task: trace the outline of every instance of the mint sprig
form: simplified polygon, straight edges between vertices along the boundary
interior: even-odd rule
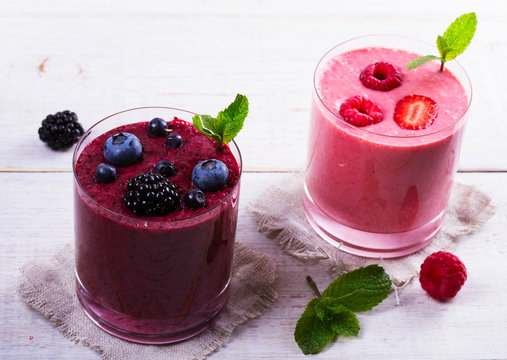
[[[194,126],[202,133],[215,140],[217,144],[217,148],[221,148],[225,144],[229,143],[239,132],[242,129],[244,121],[248,113],[248,100],[246,96],[238,94],[235,99],[225,110],[219,112],[216,118],[209,115],[196,115],[192,118]]]
[[[317,296],[309,302],[301,317],[297,322],[294,334],[296,342],[304,354],[315,354],[319,352],[333,339],[338,335],[349,336],[357,336],[360,329],[359,322],[354,313],[370,310],[384,300],[390,292],[392,284],[391,279],[381,266],[375,264],[366,267],[362,267],[342,275],[332,282],[321,295],[312,279],[307,276],[307,280]]]
[[[407,71],[411,70],[421,65],[433,60],[440,60],[441,64],[440,71],[443,71],[445,62],[452,60],[462,53],[463,53],[470,43],[476,31],[477,21],[476,14],[474,12],[462,15],[455,20],[442,35],[438,35],[437,40],[437,47],[441,56],[430,55],[424,56],[410,61],[407,67]]]

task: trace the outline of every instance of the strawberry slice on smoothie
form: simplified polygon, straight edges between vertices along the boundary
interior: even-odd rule
[[[428,97],[420,95],[409,95],[400,100],[396,105],[393,116],[395,122],[402,128],[410,130],[419,130],[424,129],[432,125],[432,124],[438,115],[438,105],[434,100]]]

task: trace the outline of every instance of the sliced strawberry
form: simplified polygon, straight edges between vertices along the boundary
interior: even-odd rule
[[[412,130],[419,130],[424,129],[430,126],[438,116],[438,105],[434,100],[428,97],[420,95],[409,95],[398,101],[395,108],[393,117],[395,122],[402,128]]]
[[[361,127],[361,126],[365,126],[380,122],[383,116],[381,108],[370,100],[361,96],[353,96],[341,104],[339,113],[345,121],[353,125]]]

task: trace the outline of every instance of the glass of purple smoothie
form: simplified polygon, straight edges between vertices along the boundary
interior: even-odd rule
[[[242,162],[239,150],[233,141],[217,151],[214,143],[191,125],[193,113],[184,110],[162,107],[145,107],[123,111],[110,116],[97,123],[86,132],[76,147],[73,158],[74,190],[76,280],[78,297],[86,313],[94,323],[107,332],[125,340],[148,344],[162,344],[180,341],[195,335],[207,328],[225,304],[228,297],[237,220]],[[219,191],[205,192],[206,204],[197,210],[189,207],[182,201],[176,210],[161,216],[134,215],[123,202],[128,183],[135,175],[154,171],[155,164],[161,160],[169,160],[175,165],[176,173],[167,177],[183,200],[184,194],[196,186],[192,184],[192,170],[200,161],[216,158],[227,165],[229,173],[227,182]],[[103,153],[105,141],[117,133],[135,134],[142,144],[143,152],[141,159],[128,166],[116,166],[116,180],[110,183],[98,183],[94,175],[97,164],[107,162]],[[148,122],[157,117],[165,120],[171,132],[181,135],[183,144],[175,148],[167,147],[164,137],[151,136],[148,132]]]
[[[440,63],[431,62],[410,71],[405,70],[409,61],[424,54],[435,53],[435,47],[411,38],[387,35],[373,35],[355,38],[340,44],[325,54],[316,67],[310,125],[308,155],[303,202],[306,216],[312,226],[323,239],[349,253],[367,257],[396,257],[412,253],[426,246],[438,232],[443,223],[457,167],[461,143],[472,95],[471,84],[463,68],[455,61],[447,62],[444,71],[440,71]],[[373,116],[373,122],[364,124],[362,116],[346,112],[354,96],[360,96],[361,106],[356,109],[359,113],[374,113],[371,103],[381,108],[381,121]],[[388,79],[398,82],[390,89],[369,88]],[[430,116],[425,112],[431,107],[433,111]],[[371,78],[363,80],[363,72]],[[375,77],[373,85],[366,82]],[[411,126],[409,119],[415,119]],[[419,123],[422,118],[428,122]],[[367,68],[373,69],[368,75]]]

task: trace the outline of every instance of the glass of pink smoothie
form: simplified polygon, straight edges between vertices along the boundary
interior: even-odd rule
[[[195,114],[183,110],[161,107],[146,107],[124,111],[110,116],[99,122],[86,132],[76,147],[73,160],[74,182],[76,284],[78,297],[85,311],[94,323],[109,333],[126,340],[149,344],[164,344],[186,339],[206,329],[225,304],[228,297],[237,220],[242,161],[239,150],[233,141],[217,151],[213,141],[199,132],[189,123]],[[163,159],[171,160],[176,168],[176,174],[167,178],[175,185],[181,197],[190,189],[195,187],[192,183],[192,171],[198,162],[209,159],[217,159],[226,164],[229,170],[228,181],[220,191],[206,192],[206,206],[196,210],[187,207],[183,204],[176,210],[164,216],[137,216],[131,213],[122,201],[129,178],[141,173],[152,172],[156,163]],[[143,155],[141,160],[130,166],[116,167],[117,179],[111,183],[97,183],[93,172],[99,163],[106,162],[102,151],[107,138],[119,132],[126,132],[136,135],[142,144]],[[183,145],[175,149],[166,147],[164,137],[154,137],[148,133],[148,122],[155,117],[163,118],[171,130],[183,136]]]
[[[409,71],[405,69],[410,60],[437,51],[435,47],[411,38],[387,35],[373,35],[352,39],[333,48],[320,60],[315,71],[304,198],[303,202],[306,215],[311,225],[323,239],[347,252],[368,257],[396,257],[412,253],[426,246],[437,233],[443,224],[457,166],[463,132],[471,100],[471,84],[463,68],[456,61],[446,62],[444,72],[439,71],[441,63],[431,62]],[[430,98],[438,105],[438,115],[431,125],[423,129],[413,130],[400,127],[393,119],[396,104],[404,97],[415,94]],[[382,108],[383,121],[365,126],[356,126],[344,120],[340,113],[340,105],[349,98],[357,95],[367,98]],[[381,61],[395,66],[402,75],[401,85],[389,91],[381,91],[365,87],[359,78],[362,71],[369,65]]]

